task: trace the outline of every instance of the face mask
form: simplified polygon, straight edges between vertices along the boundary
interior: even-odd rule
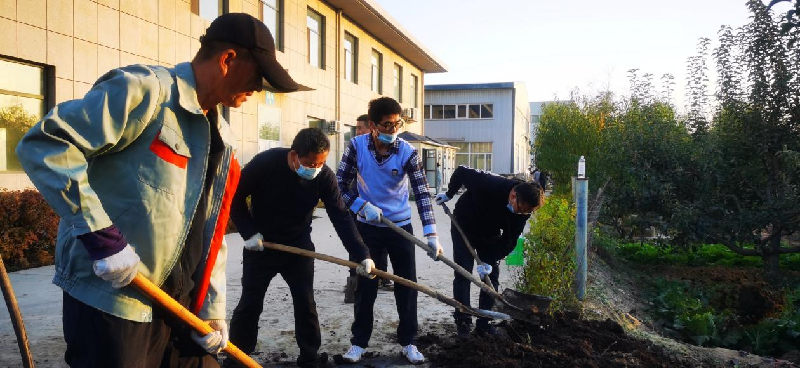
[[[379,140],[384,143],[389,144],[393,143],[396,139],[398,135],[399,134],[389,134],[381,133],[379,132],[378,136],[378,140]]]
[[[323,167],[315,168],[311,168],[303,166],[298,159],[298,167],[295,172],[302,178],[308,180],[313,180],[321,171]]]
[[[507,206],[508,209],[512,214],[515,213],[512,205],[510,204],[512,203],[508,203]]]

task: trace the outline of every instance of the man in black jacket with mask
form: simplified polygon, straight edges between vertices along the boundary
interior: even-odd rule
[[[544,193],[538,183],[509,179],[487,172],[460,165],[451,176],[447,192],[438,194],[435,202],[440,205],[452,199],[463,185],[467,190],[457,201],[454,211],[455,217],[484,264],[477,267],[481,279],[488,274],[496,290],[499,283],[499,261],[505,257],[513,250],[530,214],[543,204]],[[451,225],[451,233],[453,244],[454,262],[471,272],[473,267],[474,261],[455,225]],[[453,287],[454,298],[465,305],[470,305],[470,281],[456,272]],[[459,336],[467,336],[470,332],[472,321],[471,316],[455,311],[454,316]],[[487,318],[477,318],[476,333],[495,335],[496,331]],[[493,303],[493,298],[481,290],[479,301],[479,308],[489,310]]]
[[[263,309],[265,294],[271,281],[279,272],[289,287],[293,301],[295,324],[295,334],[300,353],[296,363],[302,367],[318,366],[325,361],[317,356],[321,343],[321,336],[313,289],[314,259],[264,248],[262,242],[272,242],[314,251],[310,236],[312,216],[315,207],[321,199],[337,233],[354,261],[362,263],[357,270],[359,275],[374,278],[370,273],[375,266],[353,220],[343,202],[334,173],[325,163],[331,145],[326,135],[318,128],[304,128],[294,138],[291,148],[274,148],[257,154],[243,169],[238,188],[232,202],[231,217],[239,232],[246,241],[243,252],[242,296],[231,317],[230,340],[248,354],[254,353],[257,339],[259,317]],[[245,201],[249,195],[251,199],[250,209]]]

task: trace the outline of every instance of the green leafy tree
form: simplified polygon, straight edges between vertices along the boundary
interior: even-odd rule
[[[604,127],[613,116],[615,109],[611,93],[604,93],[593,99],[588,99],[576,97],[576,93],[571,101],[552,103],[544,106],[535,143],[536,163],[539,168],[549,173],[554,182],[554,192],[558,194],[566,194],[571,192],[571,178],[577,174],[577,164],[580,156],[584,156],[587,161],[587,176],[597,180],[589,181],[594,189],[602,180],[601,176],[602,172],[600,154],[602,150],[601,132]]]
[[[739,41],[743,51],[744,75],[721,77],[718,95],[722,97],[708,144],[707,154],[697,160],[706,171],[701,186],[704,196],[695,204],[698,234],[706,240],[723,244],[738,254],[762,257],[768,275],[774,278],[779,276],[779,258],[781,254],[800,252],[800,247],[782,246],[782,238],[800,230],[800,177],[798,173],[797,153],[800,149],[800,93],[794,84],[797,78],[792,69],[792,54],[787,50],[789,37],[781,34],[768,9],[759,0],[751,0],[747,3],[752,15],[752,21],[743,28]],[[718,50],[715,54],[719,67],[732,64],[731,50]],[[734,43],[727,39],[721,43],[721,48],[734,48]],[[723,29],[722,38],[729,37]],[[741,244],[753,244],[752,249]]]
[[[6,129],[5,154],[7,158],[7,170],[12,171],[17,171],[22,170],[21,164],[16,158],[15,151],[17,143],[21,140],[24,135],[38,120],[36,116],[27,112],[22,105],[11,105],[6,107],[0,108],[0,128]]]

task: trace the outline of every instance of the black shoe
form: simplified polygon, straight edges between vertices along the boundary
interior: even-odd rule
[[[328,354],[323,352],[315,358],[311,360],[301,361],[300,357],[298,360],[297,365],[302,368],[313,368],[326,367],[328,360]]]
[[[501,335],[501,332],[494,326],[490,324],[482,326],[477,326],[475,330],[475,331],[477,335],[486,337],[487,336],[497,336]]]
[[[457,325],[456,323],[457,331],[457,337],[460,338],[468,338],[471,332],[471,326],[470,324],[462,323],[458,323]]]
[[[384,279],[379,280],[379,288],[380,288],[386,291],[393,291],[394,289],[394,285],[393,281]]]

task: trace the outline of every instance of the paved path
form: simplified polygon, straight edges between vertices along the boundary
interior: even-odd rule
[[[63,367],[64,345],[61,328],[61,290],[51,283],[55,267],[50,266],[12,273],[10,277],[24,318],[37,367]],[[317,260],[315,264],[315,293],[322,334],[322,350],[332,355],[343,353],[349,346],[350,328],[353,318],[353,305],[344,303],[343,289],[348,272],[344,267]],[[293,363],[298,353],[294,338],[294,322],[288,286],[279,276],[271,284],[265,300],[264,311],[259,322],[260,331],[256,359],[261,362],[275,362],[281,365]],[[379,356],[363,361],[365,365],[376,367],[404,365],[405,361],[399,357],[399,346],[393,341],[398,320],[392,292],[380,291],[375,307],[375,328],[369,350]],[[418,316],[421,335],[431,331],[454,334],[455,328],[452,322],[452,308],[420,293]],[[416,254],[418,281],[452,296],[453,271],[441,263],[432,261],[419,247]],[[323,209],[317,209],[315,215],[320,217],[313,221],[312,239],[318,252],[346,259],[347,254]],[[228,270],[228,319],[238,301],[240,294],[242,239],[237,233],[226,236],[229,247]],[[20,367],[21,363],[14,334],[6,308],[0,306],[0,367]],[[435,206],[440,241],[448,257],[452,258],[452,244],[450,234],[450,221],[439,206]],[[511,286],[513,269],[502,264],[501,288]],[[413,226],[419,237],[422,226],[413,203]],[[477,287],[472,287],[473,305],[477,305]]]

